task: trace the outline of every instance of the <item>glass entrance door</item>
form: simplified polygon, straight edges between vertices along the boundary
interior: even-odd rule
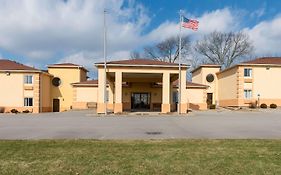
[[[132,93],[131,100],[131,109],[136,110],[146,110],[150,109],[150,93]]]

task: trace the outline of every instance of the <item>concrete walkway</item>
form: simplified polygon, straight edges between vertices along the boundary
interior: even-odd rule
[[[191,138],[196,138],[201,139],[205,138],[212,139],[245,139],[249,138],[262,139],[281,139],[281,111],[269,110],[265,112],[238,112],[226,111],[218,112],[214,111],[200,112],[194,112],[186,116],[174,116],[163,115],[153,116],[149,115],[141,116],[116,116],[98,117],[91,111],[77,111],[58,113],[28,114],[0,114],[0,139],[79,139],[87,139],[156,139]]]

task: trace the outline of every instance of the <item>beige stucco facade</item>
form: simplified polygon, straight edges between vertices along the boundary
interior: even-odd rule
[[[221,107],[232,106],[245,106],[256,105],[258,106],[263,103],[267,104],[268,106],[271,104],[276,104],[277,106],[281,106],[281,93],[280,89],[281,83],[279,80],[281,75],[281,64],[276,63],[280,58],[272,60],[266,59],[270,63],[263,63],[264,61],[262,57],[261,59],[254,60],[249,63],[242,63],[221,71],[218,69],[216,73],[215,69],[211,66],[202,66],[194,70],[192,78],[193,82],[205,84],[211,87],[207,90],[207,94],[208,93],[212,92],[217,99],[217,106],[223,106]],[[204,82],[208,73],[215,75],[215,81],[218,82],[213,84],[217,87],[213,88],[210,83]],[[256,61],[263,61],[262,63],[262,64]],[[271,60],[274,64],[270,64]],[[251,73],[243,73],[247,71]],[[257,62],[258,64],[254,64]]]
[[[216,65],[201,65],[200,67],[192,71],[192,82],[207,85],[208,87],[206,93],[210,95],[210,104],[217,104],[219,100],[218,93],[219,89],[218,82],[219,84],[218,79],[216,75],[216,73],[220,71],[220,66]],[[207,76],[208,75],[213,75],[214,79],[212,82],[208,82],[206,78]]]
[[[51,111],[51,106],[49,98],[50,92],[49,84],[51,77],[49,74],[38,71],[19,71],[9,70],[7,71],[0,71],[0,79],[1,83],[0,90],[0,107],[4,107],[4,112],[8,112],[13,109],[16,109],[21,112],[27,110],[30,112],[37,113],[42,112]],[[28,84],[24,83],[24,75],[32,76],[32,83]],[[24,98],[32,98],[32,105],[27,107],[24,103]]]
[[[77,82],[84,81],[86,80],[87,72],[86,70],[80,67],[74,66],[73,66],[52,65],[48,66],[48,72],[55,77],[59,78],[60,80],[60,85],[58,86],[50,85],[51,91],[51,101],[55,100],[56,98],[59,102],[59,111],[63,111],[67,110],[72,109],[74,92],[71,84]]]
[[[192,87],[188,87],[187,89],[187,93],[189,108],[195,110],[206,110],[207,108],[206,97],[207,99],[207,92],[205,88]]]
[[[149,94],[150,98],[149,109],[146,111],[161,111],[162,105],[162,85],[154,85],[153,83],[137,82],[133,82],[126,84],[123,83],[122,90],[122,105],[123,111],[133,111],[132,106],[132,95],[135,93],[145,93]],[[97,102],[97,98],[99,94],[98,87],[98,83],[89,85],[90,84],[86,84],[80,83],[82,84],[73,84],[74,93],[74,97],[73,108],[76,109],[87,109],[91,105],[96,106]],[[195,110],[207,110],[206,97],[206,87],[190,86],[186,86],[187,99],[188,109]],[[107,110],[113,112],[114,110],[114,92],[110,93],[109,82],[107,85],[107,91],[109,96],[106,104],[107,106]],[[172,86],[171,99],[171,103],[170,108],[171,112],[176,111],[177,108],[175,98],[174,100],[173,94],[178,92],[178,88],[176,86]]]
[[[97,64],[98,72],[98,90],[97,113],[104,113],[107,108],[104,95],[105,86],[106,86],[105,82],[107,81],[114,86],[109,86],[109,92],[113,93],[114,98],[110,98],[108,104],[113,106],[113,113],[120,113],[127,109],[132,105],[129,101],[132,92],[137,93],[143,92],[150,95],[150,104],[151,108],[158,105],[160,100],[161,110],[162,113],[166,113],[171,112],[174,105],[172,101],[172,93],[173,89],[172,84],[174,81],[178,79],[178,67],[174,66],[151,66],[117,65],[107,65],[107,70],[105,72],[102,64]],[[181,76],[182,80],[181,98],[180,109],[181,109],[180,113],[186,113],[188,107],[186,93],[186,72],[187,68],[186,66],[182,68]],[[155,83],[160,82],[162,83],[162,87],[161,91],[157,90],[151,89],[151,84]],[[129,83],[132,87],[128,89],[122,87],[123,82]]]
[[[148,65],[150,64],[138,65],[107,65],[106,75],[102,64],[96,64],[98,72],[98,81],[91,83],[91,80],[87,80],[87,70],[81,66],[70,63],[57,64],[49,65],[47,71],[43,71],[29,67],[26,68],[33,70],[0,70],[0,77],[1,84],[0,89],[0,107],[4,108],[6,112],[10,112],[13,108],[21,112],[27,110],[34,113],[43,112],[56,112],[74,109],[78,109],[97,108],[97,113],[105,113],[105,111],[116,113],[121,113],[125,111],[136,111],[140,110],[147,111],[158,111],[162,113],[176,112],[178,109],[181,114],[187,113],[189,109],[206,110],[206,86],[197,84],[187,85],[186,76],[188,66],[182,64],[181,75],[180,90],[178,82],[179,76],[178,64]],[[32,76],[32,83],[25,84],[24,81],[26,75]],[[25,105],[25,98],[33,99],[29,107]],[[12,64],[23,65],[12,61]],[[178,97],[179,91],[181,92],[180,98]],[[107,95],[104,96],[105,89]]]

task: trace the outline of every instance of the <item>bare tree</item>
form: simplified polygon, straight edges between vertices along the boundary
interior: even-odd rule
[[[130,53],[131,60],[132,59],[142,58],[141,57],[141,55],[138,51],[134,51]]]
[[[249,39],[248,35],[242,32],[235,33],[231,32],[227,33],[217,32],[212,32],[204,37],[203,39],[197,42],[194,48],[196,52],[204,56],[208,63],[223,65],[221,67],[225,68],[229,67],[238,60],[251,54],[253,50],[253,46]]]
[[[146,57],[157,60],[170,62],[173,63],[178,59],[179,55],[179,38],[177,37],[171,37],[159,43],[152,46],[148,46],[144,48],[144,53]],[[182,58],[184,58],[187,56],[190,46],[189,44],[190,42],[188,37],[182,37]]]

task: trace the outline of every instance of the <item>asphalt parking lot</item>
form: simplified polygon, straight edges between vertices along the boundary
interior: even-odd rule
[[[208,139],[281,139],[281,110],[269,110],[262,112],[248,112],[218,111],[192,112],[186,116],[168,115],[131,115],[123,116],[119,115],[101,116],[94,114],[94,111],[76,111],[57,113],[27,114],[0,114],[0,139],[7,139],[11,140],[16,139],[175,139],[173,138],[181,139],[185,138]]]

